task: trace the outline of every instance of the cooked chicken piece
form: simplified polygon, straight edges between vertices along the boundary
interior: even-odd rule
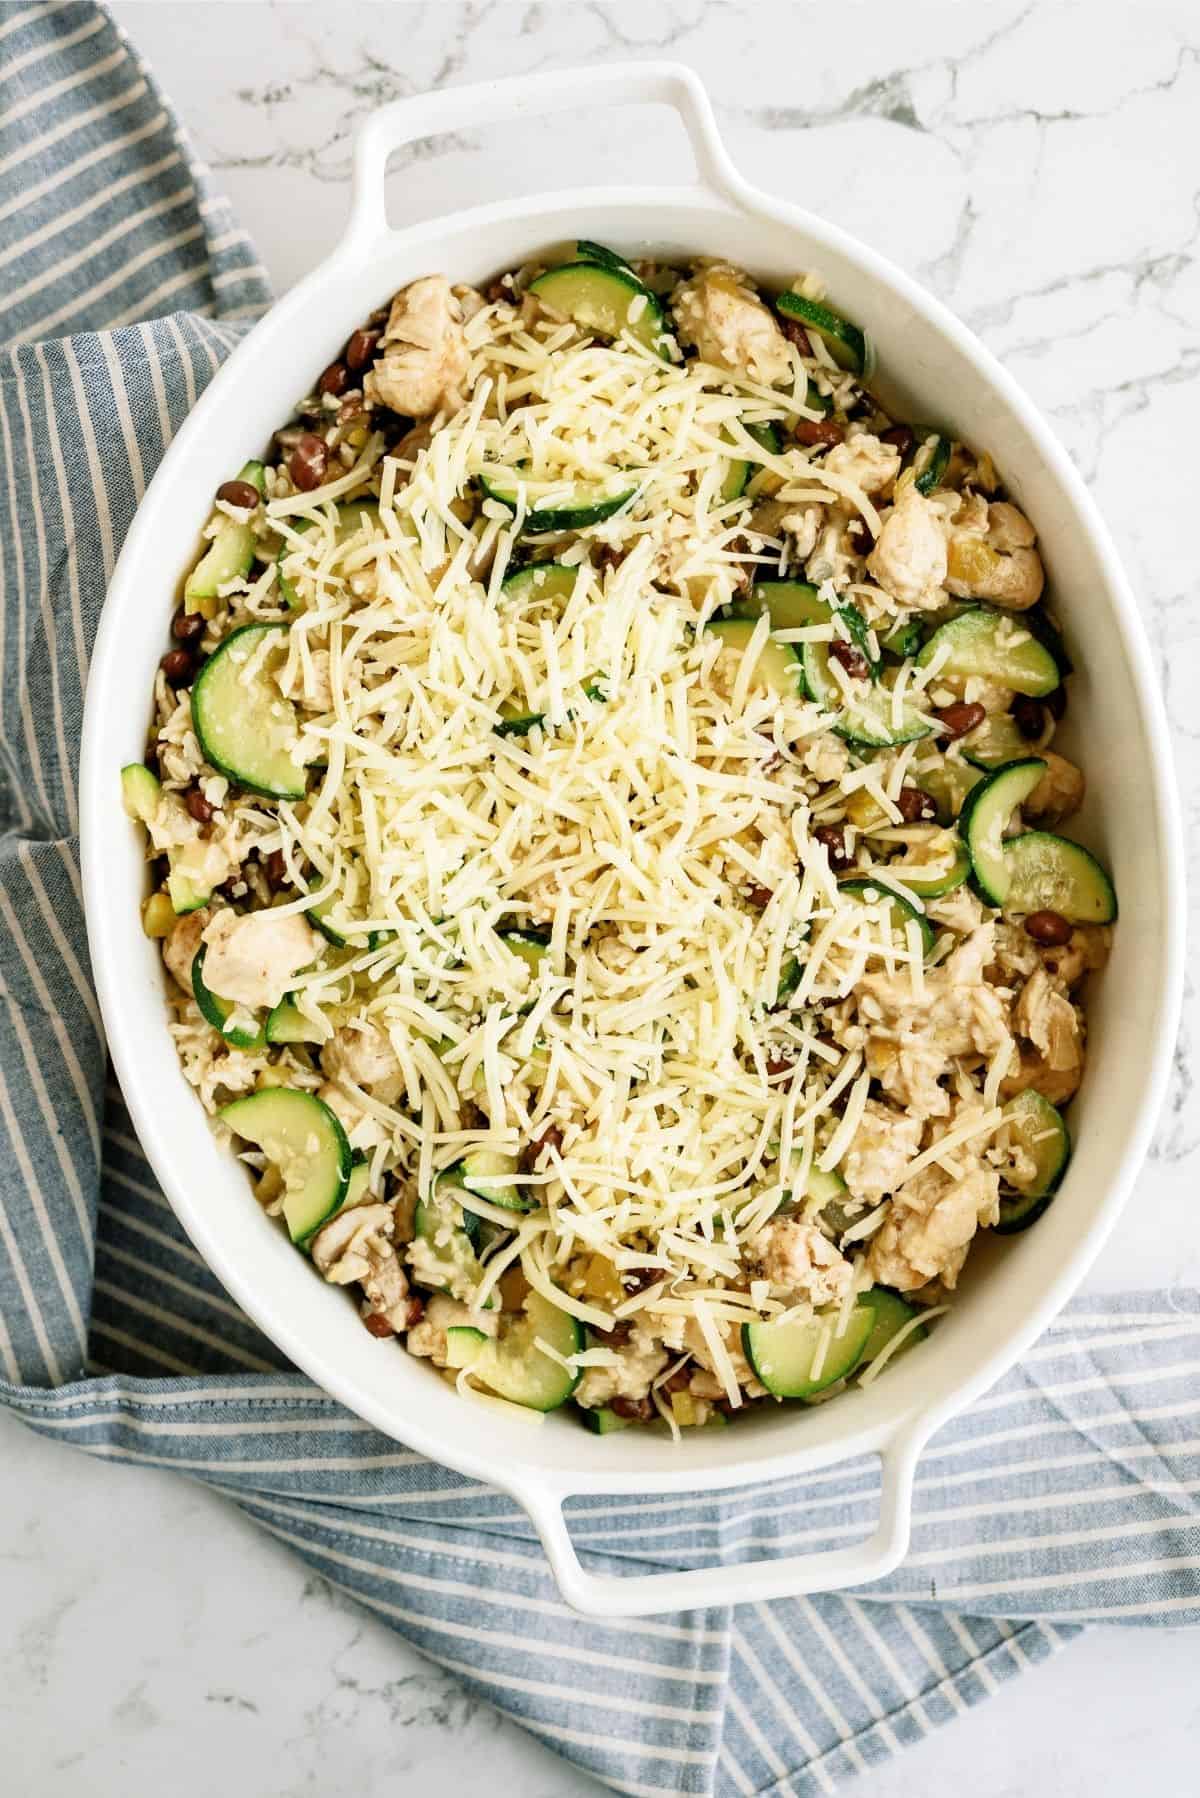
[[[947,894],[927,902],[926,909],[928,916],[932,922],[950,929],[960,936],[970,936],[984,921],[984,911],[979,899],[964,885]]]
[[[817,1227],[786,1218],[772,1221],[753,1245],[762,1274],[788,1303],[808,1303],[815,1308],[842,1300],[853,1278],[853,1268]]]
[[[162,952],[165,965],[177,983],[190,998],[193,994],[191,969],[205,930],[213,915],[210,907],[205,907],[176,919],[162,945]]]
[[[951,1098],[939,1080],[950,1072],[955,1056],[990,1056],[1010,1041],[1006,1001],[999,991],[984,981],[983,970],[994,954],[992,925],[984,924],[961,942],[941,966],[926,973],[922,995],[914,995],[908,974],[880,972],[865,976],[858,985],[859,1021],[868,1029],[867,1062],[886,1092],[907,1109],[923,1118],[947,1115]]]
[[[738,373],[746,373],[767,387],[788,379],[792,367],[787,341],[774,315],[747,284],[745,276],[728,265],[718,264],[703,269],[676,291],[672,304],[682,341],[695,346],[704,362]]]
[[[892,1208],[872,1242],[868,1256],[868,1268],[875,1282],[903,1291],[914,1290],[937,1278],[952,1290],[979,1224],[995,1222],[1000,1177],[994,1170],[977,1166],[957,1180],[938,1166],[930,1166],[914,1177],[896,1196]]]
[[[333,1080],[344,1078],[355,1085],[367,1089],[384,1104],[393,1104],[405,1087],[403,1069],[388,1033],[374,1022],[339,1027],[321,1051],[322,1070]]]
[[[1005,1098],[1031,1085],[1054,1104],[1063,1104],[1076,1092],[1082,1075],[1083,1053],[1080,1015],[1044,968],[1039,968],[1027,981],[1013,1010],[1013,1028],[1032,1045],[1036,1058],[1023,1050],[1019,1069],[1010,1073],[1002,1088]]]
[[[1086,788],[1084,773],[1066,758],[1050,750],[1041,750],[1040,754],[1047,764],[1046,772],[1022,805],[1022,816],[1042,824],[1052,824],[1060,822],[1078,810],[1082,804]]]
[[[394,1220],[392,1207],[382,1203],[364,1203],[340,1212],[315,1235],[312,1245],[312,1260],[327,1281],[342,1285],[361,1283],[365,1296],[364,1315],[384,1317],[396,1332],[406,1330],[410,1309],[408,1282],[393,1244]]]
[[[574,1395],[575,1402],[587,1409],[608,1405],[614,1397],[635,1401],[647,1398],[654,1380],[667,1365],[669,1357],[661,1343],[636,1323],[629,1340],[613,1349],[618,1358],[616,1365],[586,1367]]]
[[[380,347],[381,355],[364,379],[364,394],[369,402],[386,406],[403,415],[419,420],[441,409],[452,410],[462,403],[461,385],[467,373],[469,356],[462,324],[462,308],[443,275],[419,278],[394,296]]]
[[[1044,569],[1035,545],[1037,535],[1023,513],[1005,501],[987,506],[985,527],[980,517],[978,495],[971,509],[960,512],[951,531],[945,587],[958,598],[983,598],[1008,609],[1025,610],[1037,602],[1044,588]]]
[[[224,907],[213,916],[202,934],[206,950],[203,979],[211,992],[227,1000],[251,1007],[272,1007],[283,998],[294,976],[316,958],[317,938],[302,915],[265,909],[241,915]]]
[[[859,430],[828,451],[822,464],[823,468],[852,481],[867,494],[878,494],[891,485],[900,471],[901,457],[898,449],[864,430]]]
[[[904,486],[891,510],[884,517],[880,534],[866,566],[884,591],[904,608],[931,609],[943,604],[947,567],[947,547],[942,512],[918,491],[915,485]]]
[[[407,1332],[406,1347],[411,1355],[431,1359],[438,1368],[447,1366],[447,1329],[467,1326],[491,1337],[497,1336],[500,1314],[499,1309],[485,1310],[471,1309],[466,1305],[443,1294],[435,1294],[427,1300],[423,1317]]]
[[[853,1196],[872,1206],[893,1191],[908,1164],[918,1154],[923,1120],[869,1099],[841,1168],[842,1175]]]

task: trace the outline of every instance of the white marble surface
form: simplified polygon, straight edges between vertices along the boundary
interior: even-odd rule
[[[1198,468],[1193,420],[1200,397],[1200,277],[1194,257],[1200,189],[1200,18],[1192,0],[1064,4],[867,0],[831,8],[769,0],[616,0],[611,4],[376,4],[118,3],[112,9],[153,65],[257,241],[277,288],[292,282],[336,240],[347,203],[348,134],[374,104],[431,86],[599,60],[671,54],[691,63],[708,83],[731,151],[753,179],[822,210],[917,274],[984,336],[1052,418],[1107,513],[1140,593],[1166,685],[1191,833],[1193,875],[1200,871],[1200,611],[1193,568]],[[0,1418],[0,1722],[5,1788],[45,1798],[119,1798],[167,1785],[176,1798],[227,1790],[267,1795],[444,1791],[472,1780],[485,1753],[490,1779],[529,1798],[570,1798],[599,1789],[479,1707],[210,1495],[167,1477],[95,1465]],[[1196,1636],[1099,1630],[869,1781],[872,1798],[908,1793],[1088,1797],[1099,1786],[1178,1798],[1196,1792]],[[543,127],[461,134],[436,155],[414,156],[392,184],[397,221],[509,189],[687,168],[668,125],[607,140],[599,115],[565,136]],[[1200,1282],[1200,1108],[1182,1051],[1168,1108],[1132,1204],[1092,1277],[1096,1284]]]

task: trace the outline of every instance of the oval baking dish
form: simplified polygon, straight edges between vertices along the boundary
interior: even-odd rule
[[[752,189],[730,165],[699,80],[682,66],[645,63],[458,88],[393,104],[371,117],[358,137],[351,222],[334,255],[274,307],[225,364],[179,433],[143,500],[114,574],[92,664],[84,727],[81,805],[83,872],[92,959],[113,1060],[145,1151],[189,1236],[246,1312],[321,1386],[384,1433],[513,1495],[531,1514],[566,1599],[587,1613],[624,1615],[772,1597],[859,1583],[885,1574],[906,1552],[914,1463],[931,1432],[1009,1368],[1071,1294],[1113,1223],[1145,1149],[1170,1064],[1182,971],[1182,857],[1165,728],[1136,608],[1108,537],[1073,466],[1027,399],[972,335],[902,273],[815,216]],[[467,1403],[407,1355],[380,1352],[350,1305],[338,1304],[248,1195],[243,1167],[216,1140],[180,1070],[168,1029],[159,956],[138,923],[145,869],[138,835],[121,817],[117,769],[142,755],[146,702],[177,577],[187,564],[215,488],[239,462],[259,453],[311,374],[329,362],[368,309],[420,274],[477,282],[553,243],[583,235],[641,254],[720,256],[781,285],[803,268],[818,271],[834,303],[865,327],[879,349],[883,395],[910,416],[938,416],[960,437],[987,444],[1017,502],[1034,521],[1078,667],[1067,740],[1082,744],[1095,778],[1079,831],[1112,868],[1123,908],[1111,963],[1091,1000],[1089,1070],[1072,1114],[1076,1151],[1057,1203],[1030,1234],[977,1249],[955,1307],[933,1336],[871,1386],[828,1407],[760,1411],[729,1431],[696,1431],[679,1446],[640,1431],[597,1438],[558,1415],[535,1427],[496,1408]],[[882,1457],[881,1513],[874,1535],[849,1547],[709,1569],[603,1580],[579,1565],[561,1514],[567,1496],[712,1491],[809,1473],[869,1452]],[[607,187],[508,199],[399,231],[389,230],[383,197],[387,157],[403,144],[460,127],[636,101],[674,106],[688,131],[700,178],[690,187]]]

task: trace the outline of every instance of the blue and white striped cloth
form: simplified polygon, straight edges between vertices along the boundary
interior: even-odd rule
[[[76,758],[86,661],[109,574],[134,508],[180,419],[269,294],[251,248],[201,170],[136,55],[101,10],[76,3],[0,8],[0,754],[6,797],[0,869],[0,1398],[36,1429],[113,1461],[170,1467],[211,1484],[470,1687],[579,1765],[625,1793],[824,1794],[985,1697],[1091,1622],[1200,1622],[1200,1298],[1151,1294],[1076,1303],[1003,1383],[936,1437],[920,1464],[913,1553],[892,1578],[854,1593],[612,1624],[580,1621],[559,1600],[530,1527],[513,1502],[384,1440],[295,1373],[231,1302],[184,1238],[145,1163],[106,1065],[84,941],[75,835]],[[843,1542],[868,1530],[879,1489],[873,1461],[714,1499],[574,1501],[571,1531],[596,1570],[682,1566]]]

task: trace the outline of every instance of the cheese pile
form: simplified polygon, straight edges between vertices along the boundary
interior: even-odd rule
[[[917,926],[894,927],[883,886],[864,902],[841,893],[813,828],[863,788],[892,822],[913,744],[856,765],[816,705],[768,691],[755,674],[770,628],[764,616],[743,654],[703,626],[733,595],[747,561],[779,570],[783,541],[746,535],[750,500],[720,498],[731,450],[778,477],[780,501],[856,509],[878,529],[870,498],[793,447],[777,454],[746,435],[745,425],[815,415],[798,355],[792,391],[764,388],[698,362],[664,363],[629,341],[608,348],[502,305],[471,318],[469,400],[411,459],[380,458],[381,439],[326,489],[274,498],[267,509],[302,608],[283,614],[270,568],[251,597],[252,608],[291,619],[284,691],[327,691],[327,709],[304,713],[296,756],[317,768],[305,803],[277,807],[285,859],[300,894],[285,910],[318,904],[349,947],[298,981],[296,1002],[324,1034],[370,1021],[387,1032],[403,1070],[404,1091],[394,1104],[354,1091],[377,1166],[412,1175],[424,1196],[437,1172],[479,1147],[518,1154],[554,1122],[562,1140],[517,1180],[533,1207],[522,1216],[463,1194],[465,1203],[517,1233],[486,1257],[486,1291],[517,1258],[532,1286],[601,1330],[637,1310],[694,1318],[711,1347],[727,1324],[784,1311],[743,1269],[742,1250],[787,1194],[803,1196],[812,1167],[834,1168],[858,1125],[870,1082],[861,1057],[820,1035],[820,1004],[847,996],[868,965],[906,969],[919,993],[923,951]],[[636,494],[616,517],[555,540],[520,534],[524,514],[584,480]],[[501,591],[517,548],[579,567],[568,598]],[[601,1299],[576,1277],[585,1256],[644,1276],[641,1291]],[[332,501],[378,488],[379,514],[339,533]],[[536,970],[501,941],[512,929],[544,933],[549,950]],[[479,473],[506,478],[518,509],[472,498]],[[497,723],[514,711],[543,716],[526,734],[498,734]],[[799,965],[791,997],[776,1005],[792,957]]]

